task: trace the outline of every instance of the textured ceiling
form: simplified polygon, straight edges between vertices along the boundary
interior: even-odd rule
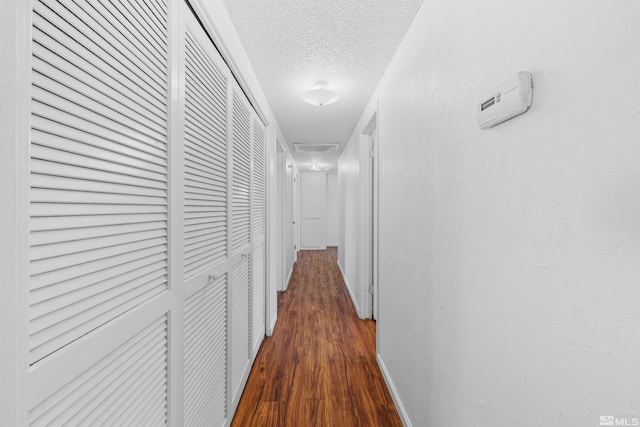
[[[340,155],[368,101],[423,0],[223,0],[297,164],[303,168],[315,160],[321,167],[335,168]],[[299,96],[319,80],[327,81],[330,87],[340,92],[341,98],[336,103],[321,107],[306,104]],[[299,143],[337,143],[341,145],[337,153],[296,153],[292,144]]]

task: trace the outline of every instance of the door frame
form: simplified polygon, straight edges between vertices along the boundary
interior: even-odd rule
[[[366,288],[371,286],[371,298],[366,298],[367,302],[366,312],[374,321],[379,319],[379,277],[378,273],[379,259],[379,173],[379,150],[378,109],[377,107],[371,118],[364,127],[362,131],[366,144],[365,155],[361,162],[361,176],[363,192],[363,203],[361,207],[365,223],[363,248],[368,255],[364,256],[364,276]]]

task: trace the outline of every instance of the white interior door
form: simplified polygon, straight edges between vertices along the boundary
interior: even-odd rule
[[[228,158],[230,153],[228,141],[229,127],[227,109],[229,98],[229,77],[222,60],[191,12],[185,11],[185,26],[183,32],[182,67],[184,84],[180,99],[184,99],[182,144],[183,172],[182,188],[184,196],[177,217],[183,216],[184,324],[184,425],[222,425],[227,421],[228,387],[227,357],[229,353],[227,335],[229,324],[228,295],[231,282],[229,225],[230,221],[229,163]]]
[[[298,200],[299,196],[298,185],[298,175],[294,169],[292,176],[292,189],[291,194],[292,200],[291,205],[292,219],[291,223],[292,233],[292,238],[293,244],[291,248],[292,252],[292,256],[293,262],[297,261],[297,253],[299,245],[298,236],[299,223],[298,208]]]
[[[30,186],[30,250],[28,371],[25,394],[29,425],[148,423],[158,425],[168,423],[169,395],[171,310],[176,307],[170,273],[171,264],[169,238],[176,232],[169,220],[170,155],[169,130],[170,78],[169,7],[164,1],[84,2],[42,0],[33,2],[32,25],[32,86]]]
[[[250,330],[251,242],[251,122],[250,108],[239,88],[235,87],[233,91],[232,104],[232,124],[233,128],[232,137],[232,223],[231,227],[232,245],[232,260],[233,270],[231,286],[232,317],[231,348],[231,373],[232,401],[235,405],[239,399],[250,361],[251,353]]]
[[[278,257],[277,268],[277,291],[284,291],[286,288],[286,270],[288,250],[287,249],[287,234],[288,224],[286,218],[286,204],[285,197],[286,185],[285,181],[286,177],[286,155],[279,142],[277,145],[277,217],[280,229],[277,237],[278,241],[277,247],[281,250]]]
[[[326,172],[305,172],[300,174],[300,243],[301,249],[326,249],[326,239],[327,235],[326,222],[327,211],[326,206]]]
[[[266,226],[266,179],[265,134],[265,127],[258,118],[254,116],[253,121],[252,146],[251,201],[251,240],[252,244],[251,301],[251,326],[252,354],[256,354],[265,335],[266,329],[265,285],[266,279],[266,242],[265,238]]]

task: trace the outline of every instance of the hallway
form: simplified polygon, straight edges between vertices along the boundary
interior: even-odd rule
[[[358,318],[337,266],[337,247],[323,251],[300,251],[288,290],[280,295],[277,326],[272,337],[265,339],[257,356],[233,421],[232,426],[374,426],[398,426],[402,425],[375,358],[375,322]]]

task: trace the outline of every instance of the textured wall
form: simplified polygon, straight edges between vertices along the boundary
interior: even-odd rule
[[[338,246],[338,225],[339,203],[338,184],[337,173],[327,173],[327,246]]]
[[[414,426],[599,426],[599,416],[637,417],[640,413],[640,309],[640,42],[640,3],[632,0],[512,1],[425,1],[356,129],[360,129],[380,100],[380,279],[379,352],[409,420]],[[475,104],[484,93],[520,70],[532,71],[535,83],[533,107],[527,114],[492,129],[480,130],[475,121]]]
[[[346,284],[351,294],[356,309],[361,317],[364,317],[364,301],[361,297],[363,285],[360,283],[359,244],[360,235],[358,231],[361,218],[360,213],[359,198],[360,148],[358,144],[351,142],[346,148],[340,159],[338,173],[338,184],[340,193],[341,213],[340,220],[339,263],[343,273]]]

